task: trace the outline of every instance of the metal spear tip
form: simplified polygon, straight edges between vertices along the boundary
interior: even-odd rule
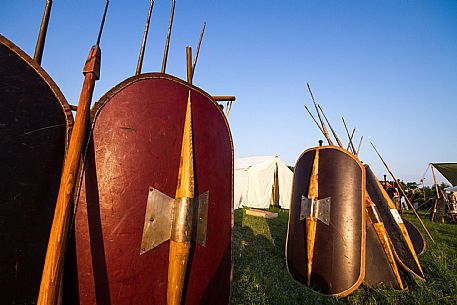
[[[100,26],[99,32],[97,38],[96,43],[97,47],[100,43],[101,37],[103,30],[104,25],[107,11],[109,4],[109,0],[106,0],[104,11],[102,19]]]

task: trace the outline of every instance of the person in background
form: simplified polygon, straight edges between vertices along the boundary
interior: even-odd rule
[[[396,187],[395,190],[393,194],[393,199],[392,197],[393,203],[394,203],[397,210],[401,211],[400,201],[398,189]]]

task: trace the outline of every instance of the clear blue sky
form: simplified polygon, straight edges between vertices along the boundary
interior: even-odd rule
[[[177,0],[167,72],[185,79],[185,45],[196,46],[203,21],[208,22],[193,83],[214,95],[237,95],[229,120],[234,140],[236,158],[249,156],[278,154],[288,164],[293,165],[303,150],[316,145],[321,136],[317,128],[305,112],[304,105],[312,106],[305,84],[310,83],[317,101],[321,104],[340,137],[347,141],[341,121],[342,115],[351,128],[355,126],[357,140],[364,135],[360,156],[361,160],[370,164],[380,179],[386,172],[369,144],[369,138],[376,145],[398,178],[408,181],[419,181],[429,162],[457,162],[457,119],[457,1],[409,1],[405,0],[337,1]],[[83,79],[81,71],[90,47],[95,41],[104,4],[104,0],[54,0],[42,65],[57,83],[70,103],[76,105]],[[97,82],[94,101],[119,82],[134,74],[149,1],[111,0],[102,41],[102,65],[101,80]],[[0,1],[0,32],[29,54],[33,54],[45,1],[25,0],[4,1]],[[171,0],[157,0],[152,15],[151,28],[142,72],[160,71],[167,29]],[[425,181],[431,184],[430,171]]]

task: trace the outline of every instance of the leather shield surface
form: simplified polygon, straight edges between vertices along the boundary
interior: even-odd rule
[[[68,133],[73,121],[67,102],[54,82],[38,64],[15,45],[0,35],[0,161],[1,165],[0,178],[0,231],[2,235],[0,239],[0,304],[35,304],[37,299],[46,250],[58,192]]]
[[[286,250],[286,257],[288,269],[294,279],[301,283],[306,285],[307,271],[307,247],[306,242],[307,230],[305,220],[300,220],[300,213],[302,197],[307,197],[315,153],[319,151],[318,183],[319,199],[330,197],[330,220],[328,225],[318,220],[316,232],[311,279],[311,287],[324,294],[336,296],[344,296],[355,290],[361,283],[364,277],[365,267],[365,220],[366,214],[364,205],[365,173],[364,168],[358,160],[345,150],[332,146],[325,146],[310,149],[305,151],[298,160],[295,167]]]
[[[425,253],[426,247],[426,240],[420,230],[412,223],[406,219],[402,218],[403,222],[404,223],[409,235],[413,245],[415,251],[417,255],[421,255]]]
[[[195,196],[209,192],[206,247],[192,242],[183,297],[184,304],[227,304],[229,300],[231,265],[231,241],[233,206],[233,148],[229,128],[223,112],[207,93],[181,80],[165,74],[149,73],[129,78],[112,89],[95,104],[92,110],[92,132],[85,160],[85,169],[77,207],[72,240],[67,257],[64,304],[166,304],[167,282],[167,273],[169,258],[169,240],[140,255],[141,245],[149,187],[153,188],[175,199],[186,108],[189,91],[191,92],[194,153]]]
[[[379,214],[393,245],[394,254],[399,265],[419,278],[424,279],[421,270],[414,257],[415,253],[412,253],[407,243],[406,237],[404,236],[394,215],[402,222],[401,218],[391,202],[389,206],[390,199],[387,194],[381,186],[378,179],[371,170],[369,166],[365,164],[366,172],[366,183],[367,191],[372,200],[375,204],[379,212]]]
[[[373,288],[390,288],[398,290],[402,290],[398,281],[386,255],[385,251],[373,226],[373,224],[369,217],[367,217],[366,236],[366,265],[364,283],[367,286]],[[402,283],[406,282],[401,277]]]

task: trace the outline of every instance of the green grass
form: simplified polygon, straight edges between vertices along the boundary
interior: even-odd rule
[[[423,217],[425,224],[435,240],[434,244],[427,238],[427,249],[424,255],[420,257],[421,264],[427,280],[423,283],[411,276],[407,276],[408,290],[404,291],[373,289],[362,286],[353,293],[347,297],[338,299],[324,296],[294,281],[287,271],[284,252],[288,218],[288,211],[271,209],[279,214],[278,218],[272,219],[259,218],[246,215],[243,209],[235,210],[234,245],[234,274],[231,303],[236,304],[360,304],[457,304],[457,225],[432,223]],[[411,215],[404,216],[419,227],[418,221]]]

